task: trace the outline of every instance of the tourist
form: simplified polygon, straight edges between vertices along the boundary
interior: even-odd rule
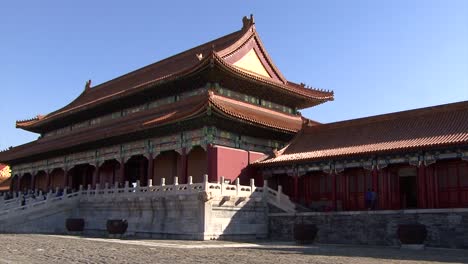
[[[372,209],[371,208],[372,197],[372,193],[370,188],[368,188],[366,193],[365,194],[365,205],[368,210]]]

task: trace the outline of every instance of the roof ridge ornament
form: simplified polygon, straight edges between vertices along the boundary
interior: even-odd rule
[[[250,27],[255,24],[254,19],[254,18],[253,14],[250,14],[250,18],[247,18],[247,16],[244,16],[242,20],[243,25],[242,30],[246,30]]]
[[[91,89],[91,82],[93,81],[89,80],[88,80],[85,85],[85,91]]]

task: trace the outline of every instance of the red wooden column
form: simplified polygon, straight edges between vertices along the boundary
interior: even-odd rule
[[[427,187],[427,205],[426,203],[427,208],[435,208],[434,197],[434,185],[433,180],[434,182],[433,168],[434,167],[425,165],[425,172]]]
[[[374,167],[371,172],[372,188],[378,195],[378,189],[379,191],[378,186],[378,172],[376,167]],[[379,198],[378,196],[377,198]]]
[[[95,168],[93,172],[92,179],[92,187],[95,188],[99,177],[99,166],[97,162],[95,165]]]
[[[187,152],[187,148],[185,147],[183,148],[182,149],[181,162],[180,167],[181,165],[181,174],[179,177],[179,181],[185,181],[186,184],[188,182],[187,175],[187,167],[188,163]]]
[[[212,144],[208,144],[207,149],[207,162],[208,170],[207,168],[208,173],[208,177],[210,182],[215,182],[218,180],[217,169],[218,164],[217,163],[217,156],[216,149]]]
[[[427,208],[427,204],[426,187],[426,169],[424,164],[420,164],[418,168],[418,172],[417,176],[418,178],[417,182],[418,200],[418,208]]]
[[[159,183],[155,183],[153,178],[154,174],[154,164],[153,155],[151,152],[148,156],[148,160],[147,175],[147,180],[152,179],[153,183],[152,184],[154,185]]]
[[[147,168],[145,168],[145,164],[144,159],[139,159],[138,162],[139,169],[138,170],[138,179],[140,182],[140,186],[146,186],[147,184],[147,180],[146,183],[144,177],[147,172]]]
[[[64,189],[68,188],[69,181],[68,168],[65,167],[64,170]]]
[[[294,187],[293,191],[294,201],[297,202],[298,200],[298,176],[299,175],[295,174],[291,177],[293,177],[293,181]]]
[[[439,208],[440,207],[439,202],[439,185],[438,183],[439,181],[437,173],[437,164],[435,164],[431,166],[432,168],[433,176],[433,180],[434,192],[433,190],[434,196],[434,206],[435,208]]]
[[[16,191],[24,191],[22,190],[21,189],[21,179],[23,175],[18,175],[17,186]]]
[[[336,211],[337,209],[337,188],[336,173],[334,170],[331,174],[332,180],[332,208],[333,206],[332,210]]]
[[[349,181],[346,172],[346,170],[345,170],[341,173],[342,177],[342,194],[343,192],[342,208],[343,210],[347,210],[348,208],[349,199],[348,195],[349,185]]]
[[[376,196],[377,200],[376,201],[377,203],[373,205],[374,209],[380,209],[380,207],[378,205],[379,200],[381,199],[378,187],[378,172],[376,167],[374,166],[373,166],[370,171],[371,175],[371,190],[376,193]]]
[[[35,183],[36,177],[34,176],[37,176],[33,173],[31,173],[31,185],[30,183],[31,190],[35,190]]]
[[[120,184],[124,184],[125,168],[125,158],[121,158],[120,163],[120,168],[117,181]]]
[[[51,188],[50,184],[51,180],[50,178],[50,174],[49,170],[45,170],[46,176],[46,191],[49,191]]]
[[[382,179],[382,190],[381,199],[383,199],[382,205],[383,207],[383,209],[390,209],[390,204],[389,197],[390,199],[389,192],[389,177],[387,169],[383,169],[382,171],[381,169]]]

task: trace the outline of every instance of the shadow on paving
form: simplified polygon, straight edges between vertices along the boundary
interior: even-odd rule
[[[271,247],[259,247],[243,248],[246,249],[257,250],[276,251],[276,254],[297,254],[322,256],[357,257],[381,259],[396,260],[421,261],[443,262],[450,263],[468,263],[468,250],[458,249],[429,248],[422,250],[401,249],[399,248],[389,247],[365,246],[365,247],[342,245],[319,245],[297,246],[284,246],[271,244]]]

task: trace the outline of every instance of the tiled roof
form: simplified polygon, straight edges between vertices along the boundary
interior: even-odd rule
[[[43,116],[27,120],[17,121],[16,127],[38,132],[33,127],[49,122],[58,118],[78,112],[89,108],[97,104],[113,100],[114,98],[125,96],[142,90],[162,81],[168,81],[178,76],[182,76],[193,71],[193,69],[199,68],[201,64],[205,63],[212,53],[217,57],[236,74],[241,74],[251,79],[259,80],[267,84],[275,85],[280,88],[308,99],[313,100],[306,105],[308,107],[333,99],[333,92],[309,88],[284,80],[281,74],[270,60],[269,63],[280,78],[280,80],[263,78],[257,76],[238,69],[223,60],[224,57],[228,56],[245,45],[245,43],[254,37],[268,60],[270,59],[261,42],[255,29],[252,18],[250,24],[245,24],[242,29],[160,61],[94,87],[85,89],[76,99],[66,106],[58,110]],[[203,60],[198,58],[198,54],[202,54]]]
[[[212,94],[210,97],[210,102],[217,108],[223,112],[233,117],[257,124],[263,125],[269,127],[291,132],[295,132],[299,131],[302,125],[302,117],[298,115],[293,115],[282,113],[258,106],[217,95]]]
[[[259,164],[270,165],[335,158],[412,150],[420,150],[455,145],[468,145],[468,101],[394,113],[308,127],[304,127],[288,146],[278,152],[277,156],[264,160]]]
[[[207,94],[193,96],[177,102],[149,110],[136,113],[122,118],[109,121],[96,126],[85,128],[59,136],[45,137],[0,153],[0,161],[9,161],[39,154],[45,152],[59,150],[102,140],[109,138],[132,133],[178,121],[186,120],[204,113],[208,110],[208,105],[212,106],[213,111],[219,112],[234,120],[242,120],[257,125],[280,130],[291,133],[299,130],[303,122],[302,116],[284,114],[251,104],[238,101],[215,94],[210,90]]]

